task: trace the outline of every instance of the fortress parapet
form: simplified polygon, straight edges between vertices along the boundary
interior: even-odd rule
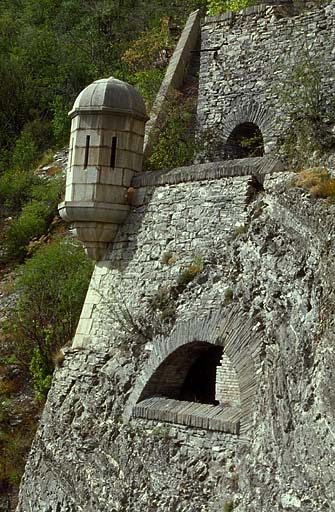
[[[70,113],[72,120],[70,148],[66,181],[65,201],[58,206],[61,218],[72,223],[77,236],[83,244],[88,255],[96,260],[101,260],[108,245],[114,238],[119,224],[123,223],[128,213],[127,190],[134,175],[142,170],[144,129],[147,118],[144,102],[134,87],[112,77],[107,79],[98,80],[88,86],[79,94]]]

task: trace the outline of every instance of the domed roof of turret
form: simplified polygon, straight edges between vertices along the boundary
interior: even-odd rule
[[[113,77],[97,80],[88,86],[79,94],[74,103],[73,108],[69,114],[72,117],[82,112],[90,113],[107,112],[113,112],[126,115],[131,115],[137,118],[146,120],[148,119],[144,102],[140,95],[134,87],[124,82]]]

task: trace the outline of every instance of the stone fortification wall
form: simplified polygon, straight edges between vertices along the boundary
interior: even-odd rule
[[[236,512],[279,510],[312,512],[331,510],[335,505],[333,482],[332,430],[335,423],[333,401],[335,356],[333,315],[334,301],[334,207],[323,201],[311,201],[304,192],[289,187],[293,176],[276,173],[265,177],[264,190],[255,184],[252,176],[221,177],[193,182],[181,181],[180,170],[178,183],[142,186],[154,178],[146,176],[138,190],[137,201],[108,258],[97,265],[85,309],[91,311],[89,336],[77,338],[77,348],[68,349],[63,367],[57,371],[30,456],[22,485],[18,512],[136,512],[220,512],[233,501]],[[251,422],[246,436],[154,419],[133,418],[125,422],[121,419],[127,408],[149,382],[151,362],[161,358],[163,344],[168,354],[175,354],[172,343],[197,340],[214,342],[219,333],[232,349],[250,336],[258,341],[255,385],[249,396]],[[175,283],[180,273],[198,255],[202,257],[203,269],[174,297],[175,317],[162,318],[164,305],[157,303],[154,311],[150,310],[150,300],[158,292]],[[242,356],[233,364],[239,376],[248,358]],[[238,382],[246,400],[245,382]],[[146,328],[154,326],[162,332],[156,334]],[[131,315],[133,326],[126,320],[128,311]]]
[[[163,173],[149,173],[134,179],[132,198],[134,206],[126,224],[122,226],[105,261],[97,264],[74,341],[74,347],[85,347],[89,344],[98,347],[111,345],[111,332],[116,336],[124,327],[112,311],[114,302],[119,303],[121,288],[125,306],[140,312],[145,304],[162,287],[176,281],[180,273],[188,267],[196,258],[207,259],[224,249],[228,240],[245,221],[245,207],[253,191],[255,180],[251,175],[261,176],[265,172],[266,162],[261,159],[252,159],[240,163],[236,161],[178,169]],[[190,307],[182,302],[178,307],[185,320],[199,314],[204,316],[224,302],[225,288],[208,286],[208,300],[201,297]],[[267,161],[268,168],[273,169],[279,168],[277,162]],[[97,313],[97,308],[103,309],[107,304],[109,309],[103,314]],[[171,261],[164,264],[164,257]]]
[[[199,139],[204,147],[199,159],[223,159],[225,151],[224,147],[233,130],[242,123],[253,123],[259,127],[262,133],[266,152],[273,150],[277,140],[283,132],[287,122],[287,116],[278,91],[286,90],[285,78],[290,72],[294,63],[301,61],[305,57],[320,63],[323,71],[322,84],[325,94],[329,94],[330,102],[335,91],[334,86],[335,56],[333,50],[333,42],[335,35],[335,1],[326,7],[296,15],[290,6],[257,5],[239,13],[229,13],[206,19],[202,28],[201,66],[199,87],[198,118]]]

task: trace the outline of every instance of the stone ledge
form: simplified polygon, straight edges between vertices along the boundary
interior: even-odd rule
[[[276,172],[280,172],[285,170],[283,163],[276,159],[264,156],[266,157],[249,158],[229,160],[211,163],[197,164],[185,167],[181,167],[170,170],[164,170],[147,172],[133,178],[131,186],[137,188],[151,186],[171,185],[186,182],[213,180],[227,177],[250,176],[264,176]]]
[[[133,407],[132,414],[133,418],[139,418],[151,420],[157,420],[170,423],[181,424],[187,426],[239,435],[240,431],[240,419],[241,411],[239,407],[234,407],[219,405],[204,404],[177,400],[156,396],[144,400]]]

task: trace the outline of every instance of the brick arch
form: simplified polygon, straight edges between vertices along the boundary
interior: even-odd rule
[[[234,106],[230,115],[224,120],[222,129],[221,130],[221,134],[224,146],[226,145],[230,136],[237,127],[243,125],[251,124],[258,127],[263,137],[265,153],[268,153],[275,140],[274,132],[275,130],[273,113],[266,110],[255,101],[249,101],[241,105],[237,103],[234,109]]]
[[[160,375],[160,371],[165,362],[178,350],[183,348],[192,350],[192,344],[198,351],[205,343],[223,347],[224,352],[232,363],[237,375],[240,391],[241,413],[241,433],[246,433],[250,430],[253,419],[254,401],[257,389],[256,369],[259,363],[259,355],[262,336],[259,325],[254,323],[239,307],[235,306],[217,311],[207,317],[201,318],[196,318],[186,322],[179,322],[169,336],[159,336],[154,340],[151,354],[131,393],[125,408],[124,417],[126,421],[130,419],[133,407],[154,388],[153,384]]]

